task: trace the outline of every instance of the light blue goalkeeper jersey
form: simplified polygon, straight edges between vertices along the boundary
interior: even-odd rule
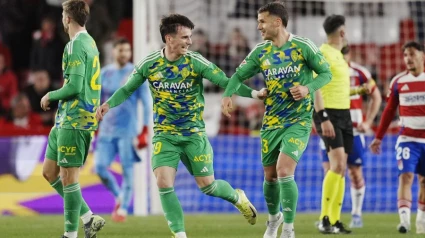
[[[120,105],[111,109],[105,116],[100,125],[99,137],[108,138],[112,138],[135,137],[139,131],[137,120],[137,104],[138,100],[142,100],[143,112],[143,125],[148,125],[151,108],[150,92],[147,83],[145,83],[135,91],[130,97],[130,98]],[[131,63],[127,63],[123,68],[119,70],[115,64],[111,64],[104,67],[101,72],[102,83],[101,98],[101,104],[109,98],[111,97],[113,93],[127,82],[128,77],[132,72],[135,66]]]

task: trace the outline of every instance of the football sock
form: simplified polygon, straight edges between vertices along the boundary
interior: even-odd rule
[[[351,185],[350,191],[351,195],[352,207],[352,215],[357,215],[361,216],[362,214],[362,208],[365,195],[365,186],[360,187],[362,188],[357,189],[352,186]]]
[[[79,219],[82,202],[82,197],[79,183],[75,183],[64,187],[63,191],[64,193],[64,203],[65,231],[70,232],[74,231],[78,231]]]
[[[210,184],[210,185],[200,188],[201,192],[210,196],[217,197],[221,198],[233,204],[236,204],[239,198],[238,194],[237,193],[227,181],[221,180],[215,180],[215,181]]]
[[[289,176],[278,178],[280,190],[280,195],[282,207],[284,218],[284,222],[289,224],[294,222],[296,212],[298,197],[298,188],[296,183],[294,179],[294,175],[290,175],[292,176]]]
[[[84,199],[82,199],[82,203],[80,211],[81,217],[83,221],[84,225],[85,224],[90,221],[91,215],[93,214]],[[51,185],[58,193],[63,199],[64,196],[63,185],[61,180],[59,176],[55,181],[51,183]],[[87,216],[89,214],[90,214],[88,217],[87,219]]]
[[[341,175],[338,174],[330,170],[326,173],[324,180],[323,181],[322,192],[321,211],[320,220],[322,220],[324,216],[329,216],[330,220],[331,219],[330,214],[331,216],[331,207],[336,197],[336,192],[335,190],[339,188],[339,184]],[[333,224],[332,221],[331,224]]]
[[[272,182],[264,180],[263,185],[263,192],[266,202],[269,214],[269,219],[270,221],[274,220],[270,216],[276,215],[276,219],[275,220],[277,219],[277,214],[279,213],[280,207],[280,187],[278,181]]]
[[[184,225],[184,221],[183,210],[174,190],[174,186],[169,188],[159,188],[159,190],[160,198],[164,214],[170,229],[173,233],[184,232],[185,230]]]
[[[344,198],[345,190],[345,177],[339,176],[339,180],[340,180],[337,188],[335,200],[331,205],[331,209],[330,220],[331,224],[335,224],[336,221],[340,221],[341,217],[341,211]]]

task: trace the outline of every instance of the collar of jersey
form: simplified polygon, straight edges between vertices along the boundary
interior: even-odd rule
[[[171,64],[173,64],[180,61],[185,58],[186,55],[184,55],[180,58],[178,60],[172,61],[168,60],[165,56],[165,47],[161,49],[160,53],[162,58],[167,62]]]
[[[77,32],[73,38],[70,40],[74,40],[82,33],[88,33],[87,30],[82,30],[78,32]]]

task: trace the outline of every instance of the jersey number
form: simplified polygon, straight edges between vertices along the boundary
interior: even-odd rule
[[[90,85],[93,90],[99,90],[101,89],[101,85],[96,83],[97,79],[99,78],[100,72],[100,65],[98,56],[95,56],[93,62],[93,68],[96,68],[95,74],[92,77],[90,81]]]
[[[397,160],[405,159],[406,160],[410,158],[410,148],[406,147],[402,148],[403,147],[398,147],[397,150]]]
[[[154,149],[154,153],[155,155],[159,153],[160,153],[162,146],[162,142],[157,142],[156,144],[155,142]]]
[[[263,153],[267,153],[269,150],[268,144],[268,140],[264,139],[262,139],[263,144],[262,147],[263,147],[262,150]]]

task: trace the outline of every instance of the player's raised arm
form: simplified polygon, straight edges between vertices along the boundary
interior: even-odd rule
[[[134,91],[144,83],[145,79],[139,71],[135,68],[129,78],[126,84],[120,88],[104,103],[97,109],[96,115],[96,119],[100,121],[101,120],[102,120],[104,115],[108,112],[110,108],[116,107],[122,103],[132,95]]]

